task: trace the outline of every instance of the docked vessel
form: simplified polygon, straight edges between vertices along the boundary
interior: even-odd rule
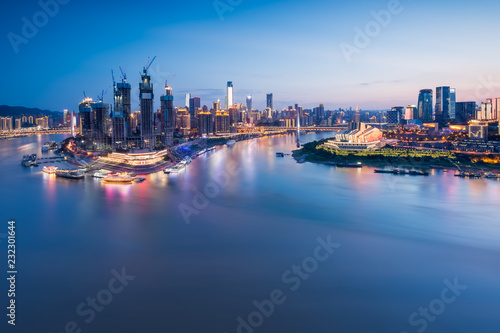
[[[360,163],[338,163],[337,162],[336,167],[345,168],[362,168],[362,164]]]
[[[481,178],[482,176],[480,172],[468,171],[460,171],[454,175],[457,177],[466,178]]]
[[[59,169],[55,171],[55,175],[58,177],[72,179],[83,179],[84,177],[84,175],[82,171],[78,170],[65,170]]]
[[[137,182],[142,182],[146,180],[147,178],[143,176],[136,176],[135,178],[134,176],[134,181]]]
[[[103,178],[103,182],[108,183],[131,184],[134,180],[134,178],[124,171],[123,173],[115,174],[110,174]]]
[[[183,162],[186,164],[190,164],[192,162],[192,158],[189,156],[185,156],[182,161]]]
[[[276,157],[283,157],[286,155],[282,152],[276,152]]]
[[[30,167],[36,165],[37,154],[30,154],[32,155],[26,154],[28,155],[24,155],[21,164],[25,167]]]
[[[215,147],[210,147],[205,150],[208,152],[212,151],[216,149]]]
[[[93,175],[94,178],[105,178],[107,175],[100,172],[95,172]]]
[[[229,140],[226,144],[227,146],[231,146],[235,145],[236,141],[234,140]]]
[[[48,152],[50,147],[48,143],[46,143],[42,146],[41,151],[44,152]]]
[[[376,173],[381,173],[388,174],[403,175],[422,176],[429,176],[429,174],[428,172],[418,171],[410,171],[399,169],[377,169],[373,171]]]
[[[58,167],[50,166],[46,166],[43,168],[43,172],[49,174],[55,174],[58,169]]]
[[[168,168],[167,167],[164,171],[165,174],[178,173],[186,168],[186,163],[182,161],[172,167]]]
[[[483,177],[490,179],[500,179],[500,174],[496,173],[488,173]]]

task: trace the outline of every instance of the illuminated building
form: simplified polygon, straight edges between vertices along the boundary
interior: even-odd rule
[[[450,121],[450,119],[455,119],[456,97],[456,91],[448,86],[436,87],[436,95],[435,118],[436,122],[442,124],[446,123]]]
[[[113,149],[122,148],[127,148],[127,142],[125,118],[124,119],[123,111],[117,110],[112,111],[112,145]]]
[[[69,116],[69,111],[66,109],[64,109],[63,112],[63,120],[62,124],[63,126],[67,126],[69,123],[69,119],[68,114]]]
[[[215,122],[214,133],[229,133],[230,131],[230,123],[229,116],[228,112],[220,111],[216,113],[215,118]]]
[[[175,125],[175,117],[173,105],[173,100],[172,89],[165,83],[165,95],[160,97],[161,103],[161,107],[162,123],[161,127],[162,139],[162,144],[169,146],[173,145],[173,136]]]
[[[189,135],[189,134],[191,130],[191,120],[189,112],[187,108],[181,108],[177,110],[176,115],[176,129],[184,136]]]
[[[28,119],[28,123],[30,124],[34,124],[34,120],[33,116],[29,116]]]
[[[484,141],[484,142],[488,140],[488,130],[489,122],[485,121],[476,120],[472,120],[469,124],[469,139],[479,140],[480,141]]]
[[[420,91],[418,101],[418,119],[420,119],[425,123],[429,123],[433,121],[433,90],[431,89],[424,89]]]
[[[121,111],[122,113],[126,128],[126,136],[129,137],[132,135],[131,116],[131,87],[130,83],[126,82],[126,78],[124,78],[120,81],[122,82],[114,83],[114,111]]]
[[[216,111],[222,110],[221,109],[221,104],[220,100],[217,100],[217,102],[214,102],[212,108]]]
[[[212,115],[210,112],[200,112],[197,117],[198,119],[198,134],[201,136],[213,134],[214,130]]]
[[[20,130],[22,127],[22,125],[21,118],[17,118],[16,120],[15,118],[15,128],[16,130]]]
[[[252,110],[252,96],[247,96],[246,101],[246,107],[248,112],[251,112]]]
[[[406,108],[405,119],[408,120],[415,120],[419,119],[418,108],[414,105],[408,105]]]
[[[156,143],[155,139],[154,130],[154,119],[153,100],[154,96],[153,91],[153,84],[150,77],[147,72],[147,68],[145,67],[141,76],[141,82],[139,86],[140,94],[141,127],[142,147],[151,149],[154,148]]]
[[[270,108],[268,109],[273,110],[273,95],[272,93],[268,93],[266,96],[267,108]],[[269,118],[272,116],[268,116]]]
[[[84,136],[86,136],[90,138],[92,133],[92,102],[93,104],[92,98],[85,98],[79,105],[79,117],[80,121],[79,128],[79,133]]]
[[[185,107],[188,108],[189,108],[190,104],[191,95],[190,93],[186,93],[185,96]]]
[[[398,107],[394,107],[389,111],[387,111],[386,118],[387,116],[387,120],[386,120],[388,124],[394,124],[401,125],[403,122],[403,116],[405,112],[405,108],[400,106],[396,106]]]
[[[383,136],[382,132],[377,128],[371,126],[364,123],[360,123],[359,128],[355,130],[350,131],[346,133],[340,133],[336,135],[335,140],[330,140],[323,144],[327,147],[337,150],[366,150],[368,151],[377,150],[386,145],[381,141]]]
[[[226,105],[226,109],[228,109],[232,106],[233,106],[234,101],[233,100],[233,85],[232,81],[228,81],[227,84],[227,88]]]
[[[192,119],[193,118],[196,116],[196,112],[198,108],[199,109],[201,105],[201,101],[199,97],[194,97],[189,99],[189,111]]]

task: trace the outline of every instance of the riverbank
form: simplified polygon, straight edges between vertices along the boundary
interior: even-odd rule
[[[395,147],[386,147],[378,151],[371,152],[359,151],[338,151],[322,146],[326,140],[321,140],[306,144],[300,149],[293,151],[292,157],[299,163],[306,162],[333,165],[340,163],[361,163],[362,165],[380,168],[386,167],[403,168],[432,169],[432,168],[456,170],[461,169],[492,171],[500,169],[500,163],[486,163],[481,160],[483,159],[495,161],[486,155],[476,155],[463,154],[452,152],[425,151],[399,148]]]

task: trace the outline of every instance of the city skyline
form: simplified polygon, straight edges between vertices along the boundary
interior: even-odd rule
[[[276,110],[298,103],[306,108],[312,108],[322,102],[328,110],[358,105],[362,109],[389,109],[395,105],[417,104],[419,90],[451,85],[457,89],[457,101],[483,101],[487,98],[500,96],[500,72],[495,70],[497,45],[491,41],[500,27],[493,14],[500,5],[492,1],[480,1],[473,4],[457,0],[452,6],[428,1],[413,2],[401,1],[389,18],[383,16],[391,7],[387,1],[345,3],[284,1],[240,3],[222,11],[211,2],[197,4],[153,2],[146,8],[135,8],[131,2],[121,2],[121,7],[109,9],[110,4],[99,4],[100,10],[92,13],[102,25],[84,25],[75,27],[75,23],[84,19],[94,2],[81,3],[61,0],[56,11],[37,30],[36,35],[26,39],[23,33],[24,17],[30,22],[43,8],[35,2],[9,3],[2,18],[3,45],[2,62],[13,65],[5,67],[5,74],[12,82],[5,87],[4,104],[55,110],[74,109],[83,97],[82,91],[94,99],[103,89],[109,91],[104,98],[107,103],[112,100],[110,69],[125,68],[134,93],[140,81],[138,74],[149,57],[158,56],[150,70],[156,95],[161,96],[163,84],[167,81],[173,90],[175,106],[181,106],[185,93],[200,97],[204,106],[219,99],[224,102],[226,81],[234,82],[234,102],[245,103],[246,96],[252,95],[254,108],[262,110],[266,107],[265,93],[273,92]],[[438,22],[425,14],[431,4],[434,11],[447,11],[447,16]],[[359,31],[367,31],[378,18],[381,22],[365,41],[359,39]],[[463,24],[476,15],[481,15],[483,25]],[[293,26],[284,23],[298,14],[304,23]],[[446,43],[441,43],[434,31],[448,31]],[[341,45],[356,47],[356,52],[346,56]],[[168,22],[162,17],[163,7],[172,11]],[[464,41],[475,41],[469,48],[460,47]],[[160,108],[159,102],[155,100],[155,110]],[[27,93],[27,87],[37,87]],[[26,40],[22,43],[14,35]]]

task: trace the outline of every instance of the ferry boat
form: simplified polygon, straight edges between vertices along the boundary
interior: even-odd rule
[[[429,173],[428,172],[420,171],[409,171],[408,174],[414,176],[429,176]]]
[[[226,144],[228,147],[233,146],[235,145],[236,141],[234,140],[229,140]]]
[[[283,157],[286,155],[282,152],[276,152],[276,157]]]
[[[361,168],[363,167],[361,163],[338,163],[337,162],[336,167],[345,168]]]
[[[178,173],[186,168],[186,163],[185,163],[181,161],[182,162],[180,162],[174,166],[169,168],[166,168],[164,171],[165,174]]]
[[[134,176],[134,181],[137,182],[142,182],[146,180],[147,178],[143,176],[136,176],[135,178]]]
[[[55,175],[58,177],[72,179],[83,179],[84,177],[84,175],[82,171],[80,170],[65,170],[59,169],[55,171]]]
[[[134,178],[124,171],[123,173],[115,174],[110,174],[103,178],[103,182],[108,183],[110,183],[129,184],[133,182]]]
[[[100,172],[95,172],[93,175],[94,178],[104,178],[108,175],[106,175]]]
[[[460,171],[454,175],[457,177],[466,178],[481,178],[482,176],[480,172],[466,171]]]
[[[30,167],[36,165],[37,154],[30,154],[32,155],[26,154],[28,155],[24,155],[21,164],[25,167]]]
[[[58,169],[58,167],[50,166],[46,166],[43,168],[43,172],[49,174],[55,174]]]
[[[486,173],[484,177],[488,179],[500,179],[500,174],[496,173]]]
[[[217,148],[213,147],[208,148],[205,150],[208,152],[213,151]]]

